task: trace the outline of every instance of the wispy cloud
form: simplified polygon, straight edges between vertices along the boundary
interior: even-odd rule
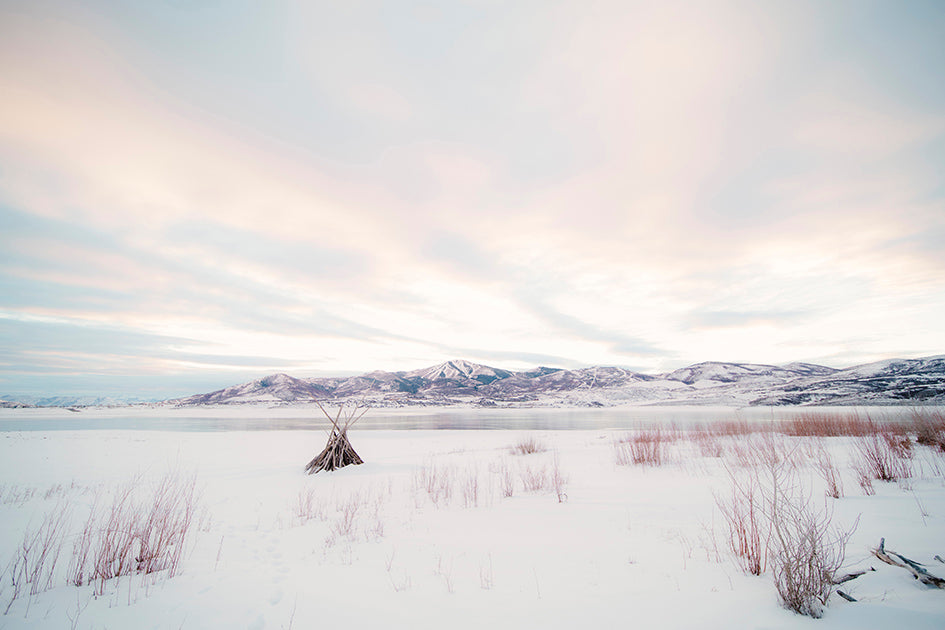
[[[165,374],[280,368],[306,371],[410,368],[460,353],[510,363],[615,364],[657,370],[705,359],[854,362],[892,355],[942,352],[945,309],[945,193],[940,166],[945,160],[945,88],[938,77],[945,58],[940,42],[945,13],[936,2],[900,7],[788,2],[749,5],[723,1],[483,4],[285,3],[255,5],[7,3],[0,11],[0,299],[8,375],[107,365]]]
[[[805,317],[805,313],[795,312],[751,312],[729,311],[709,311],[700,313],[693,313],[691,317],[692,326],[696,328],[740,328],[745,326],[764,325],[777,326],[787,324],[792,324]]]

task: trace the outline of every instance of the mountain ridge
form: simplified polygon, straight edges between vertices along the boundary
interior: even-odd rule
[[[574,369],[539,367],[516,372],[458,359],[415,370],[392,372],[377,370],[356,376],[298,378],[279,373],[217,391],[169,400],[162,403],[177,406],[218,405],[254,403],[287,404],[356,398],[371,406],[396,406],[455,404],[551,406],[606,406],[620,404],[772,405],[851,404],[945,404],[945,354],[913,359],[891,359],[839,369],[814,364],[797,362],[780,365],[707,361],[659,374],[645,374],[614,366],[596,366]]]

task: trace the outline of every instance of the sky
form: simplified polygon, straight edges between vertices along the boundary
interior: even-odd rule
[[[0,395],[103,394],[163,398],[201,392],[278,372],[307,376],[415,369],[457,357],[509,369],[614,365],[652,374],[707,360],[778,364],[801,360],[840,368],[881,359],[945,354],[945,3],[938,1],[593,2],[229,1],[70,2],[0,1]]]

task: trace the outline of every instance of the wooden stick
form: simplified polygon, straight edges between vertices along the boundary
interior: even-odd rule
[[[945,589],[945,580],[931,574],[919,563],[915,562],[896,552],[885,550],[885,539],[881,538],[880,546],[872,551],[875,556],[882,561],[893,566],[897,566],[903,568],[912,573],[914,578],[927,585],[936,588]]]
[[[865,574],[868,570],[864,570],[853,573],[850,573],[843,576],[838,579],[836,579],[832,582],[836,585],[842,584],[857,578]],[[870,569],[871,571],[874,569]]]

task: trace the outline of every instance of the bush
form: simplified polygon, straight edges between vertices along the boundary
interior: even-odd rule
[[[141,478],[136,478],[115,491],[106,510],[97,500],[93,503],[86,518],[79,523],[80,530],[72,530],[74,507],[67,499],[60,500],[52,511],[46,514],[37,529],[28,528],[8,565],[0,571],[0,584],[11,589],[4,611],[9,612],[15,601],[23,595],[30,597],[64,582],[77,586],[92,584],[95,596],[104,594],[108,581],[115,577],[161,573],[173,578],[179,571],[198,506],[195,477],[182,477],[174,472],[160,479],[148,492],[142,492]]]
[[[547,447],[543,442],[532,436],[522,439],[511,448],[512,454],[525,455],[539,453],[547,451]]]
[[[765,570],[767,558],[767,543],[770,526],[760,506],[761,497],[757,476],[753,474],[741,480],[729,471],[732,484],[730,497],[724,499],[716,495],[716,504],[726,521],[728,528],[730,549],[740,561],[741,567],[751,575],[761,575]]]
[[[895,481],[911,477],[912,469],[908,458],[911,454],[902,443],[897,441],[897,437],[886,432],[879,434],[874,434],[857,439],[855,443],[855,450],[856,458],[853,464],[853,469],[858,473],[862,486],[865,480]]]
[[[814,456],[814,466],[826,484],[826,495],[835,499],[843,497],[843,486],[840,472],[834,463],[828,451],[820,444],[818,449]]]
[[[9,564],[0,578],[13,589],[4,611],[6,615],[18,597],[27,592],[30,597],[48,589],[52,588],[57,564],[63,549],[66,530],[69,520],[69,505],[59,504],[53,511],[45,515],[41,524],[36,530],[28,529],[25,533]]]
[[[631,464],[647,466],[661,466],[664,460],[664,444],[670,440],[658,429],[654,430],[646,430],[626,435],[614,442],[615,460],[618,465],[627,465]]]
[[[197,501],[194,477],[182,478],[178,474],[171,473],[160,479],[149,495],[138,501],[134,495],[140,482],[136,480],[115,493],[107,513],[100,515],[94,505],[83,531],[76,539],[69,574],[69,581],[74,584],[94,583],[96,595],[104,594],[106,582],[115,577],[136,574],[149,574],[166,570],[168,578],[177,575],[196,511]]]
[[[834,577],[844,562],[846,544],[856,525],[847,532],[832,527],[832,511],[828,508],[818,509],[813,506],[809,495],[803,491],[791,472],[784,465],[772,465],[767,468],[768,483],[765,487],[765,508],[772,527],[768,552],[776,589],[783,605],[798,614],[819,618],[823,615],[823,609],[835,588]]]
[[[764,463],[760,461],[740,478],[729,470],[732,487],[731,498],[715,500],[728,525],[730,547],[747,573],[760,576],[769,567],[782,605],[799,614],[818,618],[823,615],[823,609],[834,590],[834,577],[844,561],[846,543],[852,532],[840,530],[832,526],[832,511],[828,508],[816,509],[809,495],[797,481],[795,468],[788,459],[776,460],[768,457]]]
[[[913,412],[912,428],[916,436],[916,442],[945,453],[945,412],[939,411],[922,410]]]

